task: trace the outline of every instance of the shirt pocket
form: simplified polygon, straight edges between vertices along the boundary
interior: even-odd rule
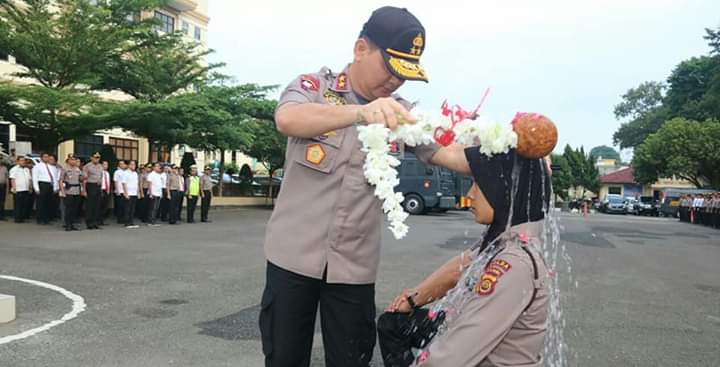
[[[320,136],[305,140],[303,144],[299,144],[295,160],[298,164],[316,171],[328,174],[332,173],[337,166],[337,162],[344,136],[344,131],[340,130],[325,136]]]

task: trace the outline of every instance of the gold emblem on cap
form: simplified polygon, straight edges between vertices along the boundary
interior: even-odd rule
[[[414,38],[413,42],[413,46],[410,51],[411,54],[419,56],[421,54],[423,45],[424,45],[424,41],[421,33],[417,33],[419,34]]]

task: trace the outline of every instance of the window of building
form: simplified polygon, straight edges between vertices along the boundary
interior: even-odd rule
[[[195,26],[194,31],[194,38],[199,41],[202,40],[202,31],[200,27],[199,26]]]
[[[2,50],[0,50],[0,61],[9,61],[9,54],[8,54]]]
[[[80,158],[87,159],[94,153],[101,151],[103,144],[103,137],[95,135],[88,135],[90,136],[81,137],[74,139],[74,154]]]
[[[237,160],[237,153],[236,151],[232,151],[231,156],[231,160],[234,164]]]
[[[111,145],[116,156],[120,160],[137,160],[139,153],[139,141],[132,139],[110,138],[109,144]]]
[[[182,33],[189,36],[189,23],[186,21],[182,21]]]
[[[614,186],[610,186],[609,189],[608,193],[612,195],[621,195],[622,193],[622,187]]]
[[[157,144],[153,144],[151,148],[152,150],[150,158],[150,162],[170,162],[170,152],[169,148],[165,145]]]
[[[156,29],[159,31],[166,33],[170,33],[174,32],[175,28],[174,23],[175,25],[175,19],[171,16],[167,14],[163,13],[159,11],[155,11],[154,15],[160,22]]]

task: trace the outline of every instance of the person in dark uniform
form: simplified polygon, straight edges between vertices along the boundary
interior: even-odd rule
[[[102,195],[101,188],[104,177],[103,165],[99,163],[101,156],[99,152],[96,152],[91,155],[91,161],[83,167],[83,187],[82,194],[86,199],[85,221],[87,229],[99,229],[98,224],[98,219],[100,215]]]
[[[201,195],[202,199],[201,208],[201,222],[205,223],[210,222],[208,218],[209,210],[211,205],[213,184],[211,176],[211,169],[209,166],[204,168],[204,174],[201,178],[201,188],[202,192]]]
[[[407,110],[413,105],[394,93],[407,80],[427,81],[427,76],[419,60],[425,48],[426,31],[419,20],[406,9],[385,7],[375,10],[364,26],[353,48],[353,61],[339,74],[324,68],[319,72],[301,75],[288,85],[281,95],[275,114],[276,128],[288,137],[283,183],[265,236],[266,284],[262,295],[259,322],[266,367],[305,367],[310,364],[316,315],[320,314],[326,366],[365,367],[369,365],[376,341],[375,320],[375,284],[380,255],[382,215],[382,203],[374,195],[374,189],[365,179],[363,169],[366,153],[362,152],[357,126],[361,124],[380,124],[394,130],[401,120],[411,124],[418,120]],[[412,150],[421,161],[447,167],[456,171],[466,172],[470,169],[456,158],[464,156],[463,150],[447,149],[431,144],[417,146]]]
[[[79,161],[76,157],[72,156],[68,158],[68,166],[63,171],[60,186],[60,195],[63,199],[63,204],[65,207],[65,216],[64,218],[66,231],[76,231],[79,229],[74,226],[75,220],[80,210],[81,196],[83,192],[82,185],[82,181],[84,181],[83,174],[79,167]]]
[[[401,292],[391,303],[377,322],[381,350],[386,367],[403,367],[413,365],[450,367],[457,366],[518,366],[539,367],[543,365],[543,347],[547,324],[549,272],[542,256],[542,222],[551,194],[551,182],[546,163],[541,159],[527,159],[516,156],[515,150],[490,157],[480,153],[478,146],[466,149],[467,158],[473,173],[474,183],[468,194],[473,203],[471,209],[477,223],[491,225],[479,244],[450,260],[415,287]],[[422,307],[444,297],[450,290],[462,300],[455,304],[431,310]],[[438,326],[444,322],[448,311],[456,317],[448,322],[444,334],[436,335]],[[484,267],[473,266],[475,261],[488,252],[489,260]],[[412,353],[413,349],[425,349],[417,357]],[[513,182],[513,172],[517,172],[518,182]]]

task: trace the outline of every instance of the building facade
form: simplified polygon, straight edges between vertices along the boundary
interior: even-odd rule
[[[619,195],[623,197],[639,198],[641,196],[651,196],[659,200],[663,189],[692,189],[696,187],[687,181],[675,177],[669,178],[662,178],[650,185],[643,185],[636,182],[633,168],[627,167],[614,172],[604,175],[600,177],[601,187],[598,197],[602,202],[606,199],[608,195]]]
[[[106,144],[111,146],[118,159],[136,160],[142,163],[155,161],[179,163],[186,152],[192,153],[198,165],[216,165],[220,160],[220,152],[209,152],[195,151],[187,146],[166,147],[151,145],[147,139],[120,129],[101,130],[92,135],[59,144],[56,148],[57,157],[64,157],[71,152],[81,157],[89,157],[92,152],[100,150]],[[171,0],[166,7],[142,14],[143,17],[154,17],[161,21],[157,32],[182,32],[187,39],[197,41],[202,49],[207,47],[209,24],[209,0]],[[0,120],[0,150],[11,156],[38,154],[40,150],[32,145],[32,138],[14,125]],[[0,49],[0,79],[9,80],[18,83],[32,83],[32,80],[20,80],[11,76],[22,68],[11,55],[5,54]],[[251,168],[260,167],[255,160],[240,153],[230,151],[225,153],[225,162],[234,162],[241,166],[247,163]],[[128,101],[133,98],[121,92],[102,92],[102,98],[117,101]]]

